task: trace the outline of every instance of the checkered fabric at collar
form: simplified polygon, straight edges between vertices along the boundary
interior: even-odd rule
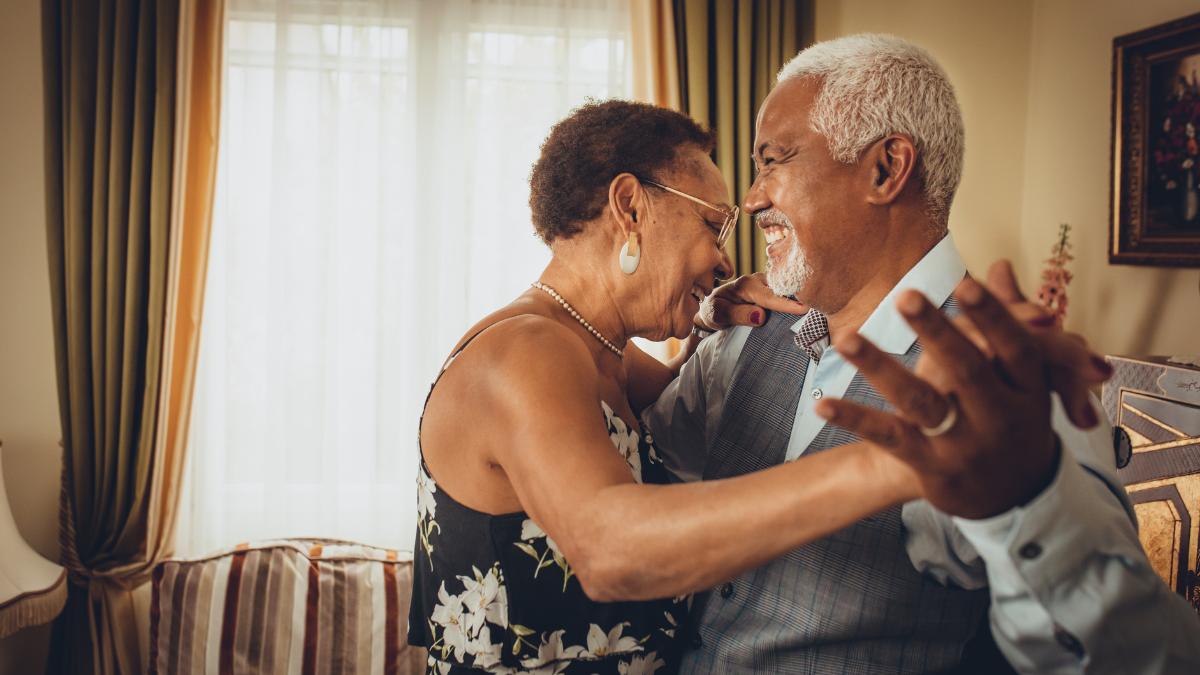
[[[825,345],[818,344],[829,337],[827,318],[818,310],[810,309],[804,318],[794,338],[795,344],[803,349],[814,362],[819,361]]]

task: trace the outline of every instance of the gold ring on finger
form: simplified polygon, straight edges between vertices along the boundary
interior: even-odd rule
[[[958,407],[956,399],[953,395],[946,397],[947,406],[947,410],[944,417],[939,424],[933,427],[926,427],[918,425],[921,432],[927,437],[933,438],[943,435],[952,429],[956,424],[958,417]]]

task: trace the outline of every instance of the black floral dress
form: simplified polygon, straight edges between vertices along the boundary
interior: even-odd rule
[[[589,600],[555,542],[523,512],[492,516],[461,505],[436,485],[422,461],[418,477],[418,531],[415,547],[412,601],[409,620],[409,642],[429,650],[428,673],[457,675],[461,673],[537,673],[541,674],[618,673],[625,675],[675,671],[682,622],[686,619],[688,596],[654,601],[601,603]],[[668,477],[649,435],[641,436],[602,402],[603,418],[617,452],[625,459],[636,481],[666,483]]]

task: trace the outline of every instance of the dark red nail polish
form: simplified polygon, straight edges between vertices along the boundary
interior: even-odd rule
[[[760,325],[762,321],[762,315],[760,311],[755,311],[751,313],[750,318],[751,322],[756,325]]]
[[[1046,315],[1038,315],[1027,322],[1032,326],[1042,328],[1052,327],[1056,321],[1054,316],[1050,315]]]
[[[1107,361],[1100,357],[1092,355],[1091,359],[1091,363],[1100,373],[1106,377],[1112,376],[1113,368]]]

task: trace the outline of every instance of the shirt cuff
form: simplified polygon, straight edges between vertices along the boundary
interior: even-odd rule
[[[955,524],[984,560],[992,588],[1001,595],[1018,594],[1026,588],[1038,594],[1069,575],[1078,574],[1084,560],[1099,553],[1125,553],[1123,549],[1130,545],[1125,530],[1132,529],[1123,507],[1115,499],[1102,497],[1096,484],[1097,479],[1086,472],[1067,448],[1063,448],[1054,478],[1044,491],[1027,504],[990,518],[976,520],[954,517]]]

